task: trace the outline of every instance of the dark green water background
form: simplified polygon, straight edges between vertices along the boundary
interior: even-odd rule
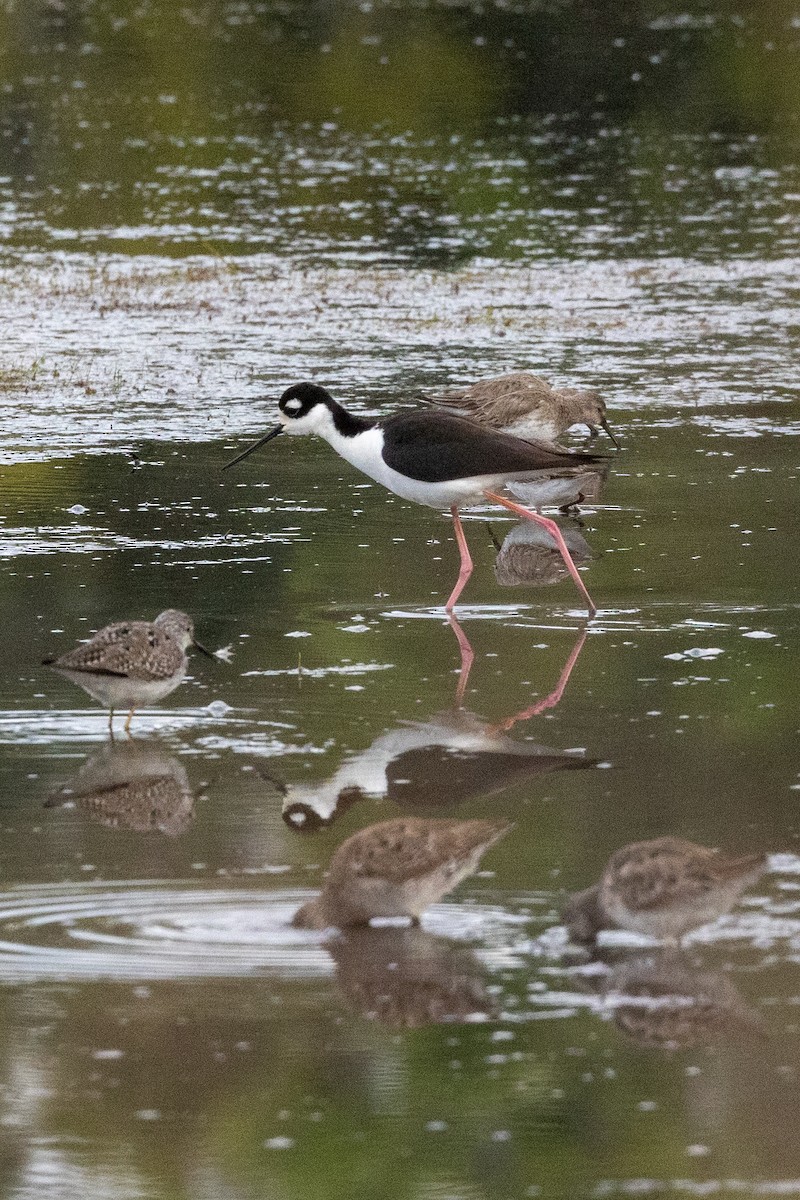
[[[0,6],[0,595],[6,635],[0,689],[0,1194],[5,1198],[407,1200],[800,1195],[798,744],[798,299],[800,295],[800,9],[795,2],[364,2],[10,0]],[[478,735],[550,694],[585,625],[571,585],[500,587],[491,537],[512,529],[502,515],[475,512],[465,523],[477,565],[460,618],[476,654],[460,716],[452,718],[460,654],[441,611],[458,561],[449,521],[372,487],[319,443],[278,441],[225,477],[220,466],[271,419],[273,400],[288,383],[313,376],[358,410],[386,414],[430,388],[519,367],[602,390],[623,445],[600,503],[585,509],[583,533],[596,555],[583,575],[599,606],[559,705],[517,723],[507,737],[546,750],[552,768],[465,783],[451,760],[387,791],[384,764],[409,731],[461,719]],[[736,997],[702,1035],[662,1044],[602,999],[604,975],[566,953],[558,913],[568,892],[591,884],[620,845],[666,834],[771,856],[769,871],[730,915],[689,942],[684,971],[709,993]],[[105,714],[37,663],[116,617],[152,616],[169,605],[189,610],[206,645],[233,645],[231,663],[193,661],[193,677],[159,708],[141,714],[129,760],[152,754],[179,787],[180,806],[146,831],[104,824],[85,807],[42,807],[105,754]],[[516,828],[414,934],[372,929],[364,956],[288,928],[292,909],[317,888],[332,853],[351,832],[397,814],[510,817]],[[409,1029],[371,997],[364,962],[396,961]],[[418,1016],[438,986],[473,1019],[442,1024]],[[305,806],[302,832],[281,816],[293,801]]]

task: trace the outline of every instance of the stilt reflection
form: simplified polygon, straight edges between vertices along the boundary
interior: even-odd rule
[[[461,626],[452,617],[449,621],[459,645],[461,665],[453,707],[424,721],[408,721],[381,733],[365,751],[346,759],[331,777],[316,783],[280,785],[284,794],[283,819],[296,830],[313,830],[331,823],[353,803],[369,798],[388,800],[406,809],[438,810],[478,797],[498,794],[515,783],[559,770],[576,770],[594,766],[594,762],[578,754],[507,736],[512,727],[558,705],[586,640],[586,630],[581,633],[569,655],[554,689],[545,697],[499,721],[489,722],[462,707],[475,654]]]

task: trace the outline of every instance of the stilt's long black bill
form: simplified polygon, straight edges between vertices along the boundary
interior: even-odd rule
[[[227,463],[226,463],[222,470],[227,470],[241,461],[253,452],[283,432],[284,426],[279,424]]]
[[[620,444],[612,432],[606,418],[604,417],[601,422],[601,426],[608,435],[617,449],[621,449]]]

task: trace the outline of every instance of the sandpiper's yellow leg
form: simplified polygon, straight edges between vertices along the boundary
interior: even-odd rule
[[[131,708],[128,713],[124,726],[124,729],[127,735],[130,737],[132,736],[130,731],[131,721],[134,714],[134,708]]]

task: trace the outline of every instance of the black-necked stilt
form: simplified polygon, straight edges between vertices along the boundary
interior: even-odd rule
[[[564,920],[576,940],[592,942],[601,929],[620,928],[661,940],[676,941],[692,929],[714,922],[731,909],[743,891],[760,877],[767,865],[763,852],[732,856],[717,849],[710,849],[677,837],[665,837],[626,845],[612,855],[598,884],[574,895],[564,910]]]
[[[188,663],[186,649],[193,646],[209,657],[216,657],[197,642],[191,617],[177,610],[166,610],[152,622],[139,621],[119,622],[103,627],[92,638],[56,659],[45,659],[44,663],[78,685],[102,706],[109,709],[109,728],[113,735],[113,714],[116,709],[128,709],[125,730],[129,732],[134,709],[162,700],[178,687],[185,677]]]
[[[576,424],[585,424],[594,436],[598,426],[604,429],[615,445],[619,445],[608,424],[605,403],[596,391],[569,388],[555,389],[546,381],[528,372],[515,372],[479,381],[473,385],[424,398],[429,403],[469,418],[486,427],[526,439],[553,440]]]
[[[304,382],[286,390],[279,400],[279,423],[225,466],[229,468],[282,432],[319,435],[329,442],[341,457],[400,497],[438,509],[450,508],[461,558],[459,577],[445,607],[449,612],[454,606],[474,568],[459,516],[459,507],[479,503],[486,499],[539,524],[551,533],[570,573],[593,615],[597,610],[572,559],[557,523],[499,493],[510,484],[524,484],[526,499],[535,506],[548,500],[537,500],[537,489],[548,498],[555,482],[580,480],[597,456],[577,455],[557,447],[528,441],[487,430],[464,418],[434,411],[400,413],[380,425],[349,413],[320,386]]]
[[[292,921],[296,926],[308,928],[344,927],[369,923],[374,918],[408,917],[416,924],[424,911],[475,870],[484,852],[512,828],[512,823],[504,820],[455,820],[409,817],[384,821],[361,830],[347,839],[334,853],[321,896],[300,908]]]

